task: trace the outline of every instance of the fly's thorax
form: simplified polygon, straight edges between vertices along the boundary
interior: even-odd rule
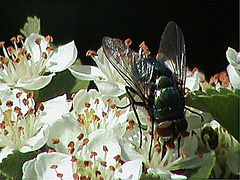
[[[160,76],[160,77],[156,79],[155,86],[156,89],[160,89],[173,86],[173,82],[169,77],[165,76]]]

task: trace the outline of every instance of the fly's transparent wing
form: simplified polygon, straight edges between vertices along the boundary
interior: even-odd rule
[[[107,58],[113,66],[126,82],[127,84],[135,90],[142,100],[146,102],[151,88],[152,84],[150,81],[152,77],[153,72],[153,68],[151,64],[146,60],[140,58],[138,54],[132,50],[120,40],[108,37],[104,37],[102,41],[103,45],[103,50]]]
[[[182,92],[184,94],[185,90],[186,72],[186,62],[185,43],[183,34],[181,30],[175,22],[171,21],[167,25],[165,29],[161,38],[160,45],[157,57],[158,61],[164,61],[167,67],[173,72],[175,77],[173,77],[176,82],[175,83]]]

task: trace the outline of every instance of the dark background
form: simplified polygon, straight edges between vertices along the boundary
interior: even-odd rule
[[[215,74],[225,70],[228,64],[225,53],[229,46],[239,51],[239,1],[213,1],[205,2],[183,1],[161,1],[118,2],[59,2],[55,1],[47,2],[29,1],[25,2],[5,1],[1,1],[0,8],[1,15],[0,28],[1,40],[7,41],[10,46],[9,40],[12,36],[16,36],[26,20],[27,16],[31,16],[35,15],[41,19],[41,31],[44,36],[49,34],[53,37],[56,44],[69,42],[74,39],[78,50],[78,57],[80,57],[84,64],[94,64],[92,59],[85,56],[87,49],[97,50],[101,45],[101,39],[105,36],[117,37],[124,40],[130,37],[133,41],[132,49],[138,50],[138,45],[144,40],[149,47],[153,55],[156,54],[158,49],[160,38],[166,24],[171,20],[175,21],[181,28],[184,33],[187,51],[187,63],[190,68],[196,66],[207,75],[207,78]]]

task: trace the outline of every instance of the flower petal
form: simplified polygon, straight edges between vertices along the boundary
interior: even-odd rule
[[[35,63],[39,61],[42,56],[42,53],[45,52],[48,44],[44,37],[44,36],[37,34],[34,33],[32,34],[27,38],[26,39],[24,45],[23,44],[24,48],[28,51],[27,52],[31,54],[32,59]],[[35,43],[36,39],[40,39],[41,40],[40,45],[40,46]]]
[[[94,81],[98,88],[101,93],[106,94],[110,96],[119,96],[125,93],[125,88],[123,88],[118,84],[112,82],[106,81]]]
[[[13,153],[14,148],[12,148],[8,146],[7,146],[3,148],[2,148],[0,152],[0,163],[2,163],[2,160],[8,156],[8,155]]]
[[[59,179],[58,175],[60,174],[62,175],[61,179],[73,179],[73,169],[72,165],[71,156],[61,153],[55,152],[51,152],[53,153],[42,153],[38,155],[35,159],[25,162],[22,169],[23,169],[23,179],[28,179],[33,177],[33,179],[40,179],[38,180],[45,179]],[[55,166],[57,168],[51,168]],[[34,173],[34,178],[33,176]]]
[[[63,116],[61,115],[68,113],[71,108],[72,104],[72,102],[68,102],[67,99],[67,95],[65,94],[61,96],[59,96],[50,100],[46,101],[42,103],[44,107],[44,111],[41,115],[41,122],[50,124],[50,125],[58,119],[59,119]]]
[[[237,53],[233,48],[229,47],[228,48],[226,52],[226,55],[227,59],[231,65],[235,66],[237,57]]]
[[[116,173],[115,171],[115,178],[118,179],[122,179],[135,180],[140,178],[142,171],[142,160],[138,159],[135,160],[129,161],[128,161],[121,166],[120,171],[119,169]]]
[[[82,151],[86,159],[89,159],[90,155],[90,152],[96,152],[97,154],[96,158],[99,158],[103,160],[106,157],[107,166],[115,165],[116,161],[114,158],[115,156],[120,155],[121,155],[121,148],[120,146],[117,138],[113,132],[104,130],[105,129],[99,129],[89,134],[89,141],[86,147],[85,145]],[[108,150],[107,154],[105,153],[107,152],[103,151],[103,146],[106,146]]]
[[[229,64],[227,67],[227,70],[230,80],[231,83],[234,88],[240,88],[240,75],[239,77],[240,72],[239,71],[239,75],[236,70],[237,70],[233,65]]]
[[[58,48],[56,52],[52,52],[54,53],[49,59],[46,65],[48,70],[51,72],[59,72],[64,70],[70,67],[75,61],[77,57],[77,49],[73,40],[69,43],[58,47]]]
[[[52,79],[52,77],[56,74],[54,73],[51,74],[47,76],[40,76],[36,78],[34,78],[24,82],[20,80],[20,82],[19,80],[15,86],[16,87],[22,88],[28,90],[38,90],[44,87],[50,83]]]
[[[74,65],[69,68],[69,69],[73,76],[79,79],[84,80],[94,80],[105,79],[106,77],[98,67],[85,65],[80,65],[82,66],[76,65]]]
[[[48,124],[45,124],[41,129],[36,135],[32,137],[27,140],[26,145],[23,146],[20,150],[20,152],[24,153],[40,149],[47,141],[49,136],[49,133],[50,129]]]

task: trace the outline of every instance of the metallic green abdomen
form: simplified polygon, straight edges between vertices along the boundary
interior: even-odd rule
[[[154,97],[154,103],[153,112],[156,119],[157,123],[159,123],[163,120],[172,120],[177,119],[183,117],[183,113],[185,105],[185,104],[184,100],[179,91],[173,84],[170,78],[169,78],[165,76],[161,76],[156,82],[156,87],[159,87],[155,90]]]

